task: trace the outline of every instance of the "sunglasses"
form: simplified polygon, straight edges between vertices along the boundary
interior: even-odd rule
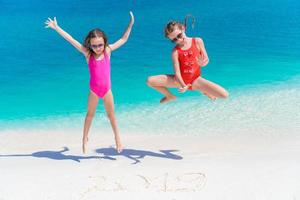
[[[100,48],[104,46],[104,44],[100,44],[96,45],[92,44],[91,47],[91,48],[95,49]]]
[[[183,33],[182,32],[178,34],[175,38],[171,40],[173,43],[176,43],[178,40],[179,39],[183,38]]]

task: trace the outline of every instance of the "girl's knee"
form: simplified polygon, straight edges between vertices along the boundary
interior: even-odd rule
[[[227,91],[223,91],[225,92],[222,92],[220,98],[224,98],[224,99],[229,97],[229,93]]]
[[[146,84],[149,86],[153,86],[155,82],[155,77],[153,76],[149,76],[146,81]]]
[[[225,89],[221,89],[223,90],[219,91],[217,96],[218,98],[222,98],[223,99],[228,98],[229,94]]]

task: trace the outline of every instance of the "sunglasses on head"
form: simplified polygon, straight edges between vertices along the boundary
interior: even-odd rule
[[[183,32],[179,33],[176,37],[171,40],[174,44],[175,43],[179,40],[177,39],[181,39],[183,37],[183,33],[181,33]]]
[[[104,45],[105,44],[100,44],[96,45],[92,44],[91,47],[92,48],[94,49],[103,47]]]

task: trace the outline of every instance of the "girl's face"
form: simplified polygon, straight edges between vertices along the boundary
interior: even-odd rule
[[[91,48],[94,52],[97,56],[98,55],[102,54],[105,48],[105,46],[104,39],[101,37],[94,37],[96,38],[92,38],[90,41],[90,44]]]
[[[185,41],[186,37],[184,29],[182,30],[178,28],[177,29],[173,29],[175,30],[169,34],[168,37],[172,42],[177,44],[178,45],[183,45]]]

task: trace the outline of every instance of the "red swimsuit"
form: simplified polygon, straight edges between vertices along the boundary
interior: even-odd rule
[[[175,49],[176,49],[178,53],[178,57],[180,68],[181,75],[183,80],[185,84],[192,84],[194,80],[201,76],[201,70],[199,62],[199,58],[201,55],[201,53],[196,44],[196,39],[194,38],[192,38],[192,44],[190,48],[186,50],[182,50],[180,47],[176,46]],[[191,87],[188,88],[191,90]]]

